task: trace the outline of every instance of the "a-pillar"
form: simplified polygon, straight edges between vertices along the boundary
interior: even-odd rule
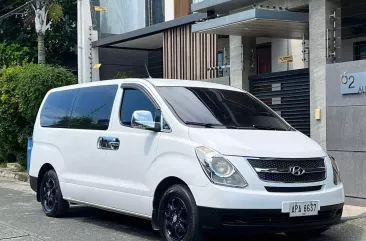
[[[250,37],[234,36],[230,36],[230,85],[234,87],[239,88],[250,91],[250,86],[249,77],[256,73],[256,38]]]
[[[334,28],[332,19],[330,17],[334,10],[340,7],[340,1],[322,0],[309,0],[309,24],[310,66],[310,105],[311,121],[310,119],[311,127],[311,138],[318,142],[326,150],[326,70],[326,65],[332,62],[330,58],[327,57],[327,48],[326,44],[327,34],[327,29],[332,29]],[[316,120],[316,110],[320,108],[320,120]],[[330,39],[331,42],[334,39]]]

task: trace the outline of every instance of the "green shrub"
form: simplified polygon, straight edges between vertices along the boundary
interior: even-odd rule
[[[19,64],[27,60],[31,60],[31,53],[29,48],[27,47],[23,47],[17,44],[9,44],[1,43],[0,46],[0,66],[8,66],[14,64]]]
[[[0,80],[0,162],[12,161],[16,161],[25,166],[26,164],[26,157],[27,137],[32,135],[33,128],[36,117],[43,98],[50,89],[58,87],[77,83],[75,76],[69,71],[63,68],[44,65],[30,64],[25,64],[22,66],[12,66],[7,68],[3,68]]]

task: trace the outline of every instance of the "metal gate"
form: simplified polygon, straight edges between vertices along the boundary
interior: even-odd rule
[[[264,102],[286,120],[290,124],[299,131],[309,136],[310,136],[310,92],[309,73],[309,69],[302,69],[300,70],[296,70],[265,74],[255,75],[250,77],[251,93]]]

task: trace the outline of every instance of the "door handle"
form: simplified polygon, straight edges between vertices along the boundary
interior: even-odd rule
[[[120,145],[120,142],[118,141],[113,141],[109,142],[109,145],[114,149],[118,149]]]
[[[98,149],[109,150],[115,150],[115,151],[119,149],[120,143],[119,139],[115,137],[100,137],[98,138],[97,147]]]

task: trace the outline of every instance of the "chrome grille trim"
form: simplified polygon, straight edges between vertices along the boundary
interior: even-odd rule
[[[254,168],[254,169],[258,174],[258,172],[265,173],[290,173],[290,169],[282,168]],[[306,174],[307,173],[311,173],[322,172],[326,171],[326,168],[324,167],[320,167],[318,168],[303,168]]]
[[[278,183],[311,183],[323,181],[327,178],[327,171],[324,157],[318,158],[266,158],[250,157],[245,158],[253,170],[257,175],[259,179],[265,182]],[[299,176],[295,176],[290,169],[295,166],[300,167],[304,170],[304,173]]]

